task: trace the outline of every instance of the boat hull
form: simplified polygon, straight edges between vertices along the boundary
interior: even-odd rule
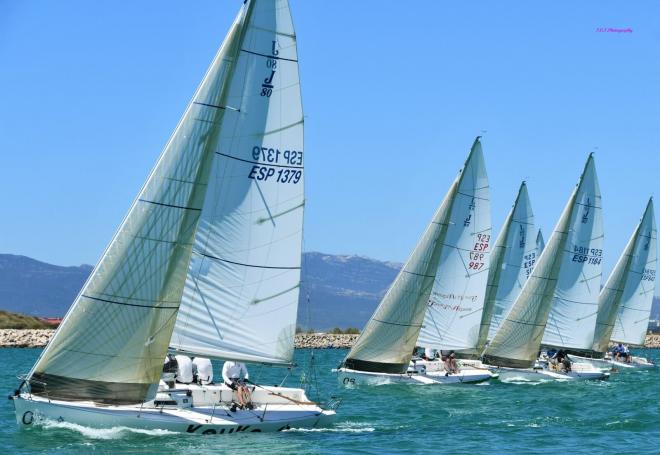
[[[563,372],[553,371],[544,367],[523,369],[517,368],[492,367],[492,371],[498,374],[500,380],[506,382],[511,381],[536,382],[559,381],[586,380],[605,380],[609,379],[610,374],[594,368],[581,368],[567,373]]]
[[[208,434],[230,434],[242,432],[275,432],[295,428],[312,428],[327,425],[332,421],[335,415],[334,411],[324,410],[315,405],[280,405],[258,406],[252,410],[238,410],[232,413],[229,408],[220,406],[204,406],[185,409],[174,407],[151,408],[136,406],[97,406],[93,403],[56,401],[26,394],[22,394],[13,398],[17,424],[23,427],[38,425],[47,421],[66,422],[93,428],[111,428],[122,427],[147,430],[163,430],[180,433]]]
[[[479,370],[473,369],[465,369],[458,373],[447,375],[443,372],[413,373],[399,374],[368,372],[341,368],[333,371],[337,373],[338,381],[341,385],[348,386],[397,384],[422,385],[445,385],[483,382],[495,378],[495,374],[486,369]]]
[[[570,358],[582,363],[586,363],[591,365],[595,368],[598,368],[605,371],[616,369],[650,369],[655,367],[655,364],[642,357],[637,357],[633,356],[631,363],[618,361],[609,358],[597,359],[571,355]]]

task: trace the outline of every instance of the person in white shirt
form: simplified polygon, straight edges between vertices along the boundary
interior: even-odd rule
[[[236,392],[238,403],[242,409],[246,407],[252,410],[251,394],[249,389],[246,384],[249,378],[249,374],[245,364],[240,362],[226,361],[223,366],[222,375],[224,381],[226,385]]]

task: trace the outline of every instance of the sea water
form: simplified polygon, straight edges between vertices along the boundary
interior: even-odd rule
[[[623,370],[612,374],[609,381],[526,383],[502,383],[497,381],[476,385],[430,386],[392,385],[346,389],[339,386],[331,369],[339,364],[346,350],[320,350],[313,353],[319,395],[323,401],[337,396],[343,398],[335,425],[322,429],[294,430],[277,433],[207,436],[172,433],[160,430],[146,431],[127,428],[94,429],[65,422],[47,422],[44,426],[21,429],[16,425],[11,401],[4,399],[0,407],[0,446],[5,454],[50,453],[127,453],[156,454],[257,453],[261,455],[280,453],[487,453],[660,453],[660,368],[649,370]],[[0,349],[0,390],[9,395],[18,383],[15,375],[28,372],[41,350],[36,349]],[[265,384],[279,384],[286,375],[286,369],[252,366],[250,370],[251,378]],[[302,368],[298,368],[286,378],[286,385],[295,386],[314,379],[314,373],[308,372],[301,378]],[[296,361],[306,369],[311,359],[311,350],[297,350]],[[660,362],[660,350],[639,350],[635,353]],[[313,386],[309,397],[316,400],[317,389]]]

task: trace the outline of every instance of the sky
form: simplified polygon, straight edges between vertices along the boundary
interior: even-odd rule
[[[523,179],[527,181],[536,220],[548,238],[590,152],[594,152],[603,198],[605,231],[604,272],[609,273],[642,214],[649,195],[660,196],[660,1],[467,2],[359,0],[290,0],[297,34],[305,119],[306,190],[305,250],[357,255],[404,262],[464,161],[475,136],[481,134],[491,188],[493,232],[497,234]],[[144,181],[226,33],[242,2],[238,0],[152,1],[0,0],[0,250],[62,265],[95,264]]]

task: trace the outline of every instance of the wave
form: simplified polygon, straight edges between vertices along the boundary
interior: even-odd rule
[[[318,428],[294,428],[283,431],[286,432],[299,432],[304,433],[308,432],[329,433],[367,433],[374,432],[376,429],[369,424],[365,424],[354,422],[343,422],[330,427]]]
[[[168,430],[156,429],[151,430],[126,427],[119,426],[105,429],[93,428],[69,422],[61,422],[47,419],[36,424],[45,429],[62,429],[76,432],[89,439],[105,440],[120,439],[124,437],[128,434],[138,434],[152,436],[163,436],[179,434]]]

